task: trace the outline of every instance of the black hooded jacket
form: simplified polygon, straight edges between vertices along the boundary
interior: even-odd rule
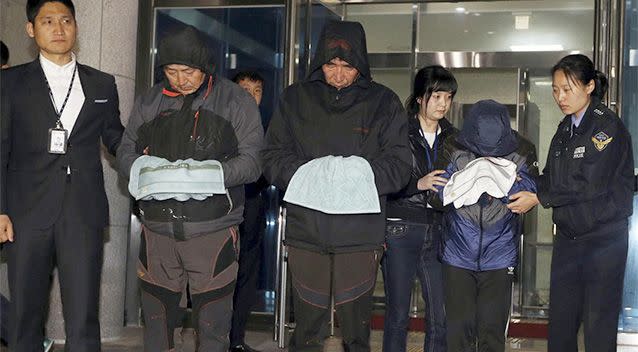
[[[263,154],[266,178],[280,189],[285,190],[293,175],[300,166],[311,160],[329,155],[340,156],[361,156],[369,162],[373,171],[382,209],[381,214],[331,215],[288,203],[286,235],[287,243],[292,246],[320,252],[352,252],[380,248],[384,240],[386,195],[401,190],[410,177],[411,159],[407,133],[407,117],[399,99],[391,90],[371,80],[367,57],[364,30],[358,22],[331,22],[325,26],[318,44],[317,52],[312,62],[310,76],[304,81],[290,86],[283,92],[268,129],[266,144]],[[338,90],[326,82],[321,66],[336,57],[345,60],[359,71],[359,77],[348,87]]]
[[[431,223],[440,222],[442,217],[441,213],[431,208],[427,208],[429,193],[432,191],[422,191],[417,188],[417,184],[419,179],[436,169],[432,166],[428,165],[426,153],[432,156],[442,154],[444,142],[449,138],[454,138],[458,131],[446,118],[439,121],[439,126],[442,130],[437,137],[437,141],[434,146],[435,150],[430,147],[421,133],[421,127],[417,117],[411,117],[408,122],[409,126],[409,140],[412,153],[412,172],[410,180],[407,186],[401,192],[391,195],[388,202],[387,218],[399,218],[407,221],[421,223]],[[433,159],[432,164],[437,162]]]

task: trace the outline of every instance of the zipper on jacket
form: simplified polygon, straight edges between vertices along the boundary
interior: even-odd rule
[[[563,181],[564,178],[568,178],[568,165],[569,160],[567,157],[569,149],[572,144],[572,137],[564,139],[565,135],[563,135],[561,139],[562,140],[561,147],[561,154],[558,159],[558,163],[560,164],[559,170],[560,168],[560,184],[564,184]]]
[[[479,204],[480,208],[479,221],[480,226],[479,231],[480,229],[479,238],[479,243],[477,259],[477,271],[481,272],[481,264],[480,262],[482,249],[483,233],[483,205]]]
[[[232,198],[228,189],[227,188],[226,195],[227,199],[229,203],[229,207],[228,211],[226,215],[230,214],[230,213],[233,209],[233,202]]]

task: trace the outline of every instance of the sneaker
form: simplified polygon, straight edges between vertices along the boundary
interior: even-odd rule
[[[46,337],[43,343],[44,348],[44,352],[47,352],[52,351],[52,348],[54,344],[54,341]]]

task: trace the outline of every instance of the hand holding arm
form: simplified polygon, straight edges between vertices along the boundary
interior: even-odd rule
[[[521,191],[509,196],[510,202],[507,206],[513,213],[518,214],[524,214],[530,210],[539,203],[536,193],[534,193],[527,191]]]
[[[439,175],[443,174],[447,171],[443,170],[434,170],[429,173],[418,180],[417,185],[417,189],[423,191],[430,190],[438,193],[438,189],[434,186],[440,186],[442,187],[446,185],[449,179],[439,176]]]

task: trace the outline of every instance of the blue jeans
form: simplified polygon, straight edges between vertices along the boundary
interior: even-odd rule
[[[446,333],[442,265],[438,258],[442,227],[440,224],[422,224],[399,221],[387,223],[386,232],[386,242],[387,248],[382,264],[386,299],[383,344],[383,352],[405,352],[408,325],[411,294],[415,276],[417,274],[421,285],[423,298],[425,305],[425,330],[424,352],[446,352]]]

